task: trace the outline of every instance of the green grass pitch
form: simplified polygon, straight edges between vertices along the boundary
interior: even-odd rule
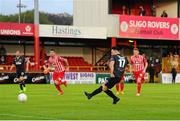
[[[119,103],[115,105],[112,104],[112,99],[103,93],[96,96],[91,100],[87,100],[83,93],[85,90],[90,92],[100,85],[70,85],[66,88],[62,86],[65,93],[63,96],[57,95],[57,91],[53,85],[27,85],[27,91],[28,101],[24,103],[18,102],[17,97],[19,89],[19,86],[14,84],[15,85],[0,85],[0,120],[7,119],[17,119],[15,120],[24,119],[31,120],[36,119],[40,120],[41,119],[64,120],[73,120],[73,119],[77,120],[81,119],[82,120],[102,120],[106,119],[111,120],[127,120],[131,119],[144,120],[156,120],[160,119],[165,120],[176,119],[180,119],[180,85],[178,84],[165,85],[161,84],[144,84],[142,90],[142,94],[139,98],[135,96],[136,92],[136,84],[125,84],[125,95],[121,95],[119,96],[121,99]],[[115,91],[114,87],[112,91]]]

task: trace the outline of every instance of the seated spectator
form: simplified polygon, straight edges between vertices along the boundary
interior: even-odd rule
[[[165,10],[164,10],[162,14],[161,13],[161,17],[168,17],[168,15]]]
[[[145,16],[146,14],[146,12],[143,6],[140,6],[139,9],[140,9],[139,16]]]
[[[124,4],[122,7],[122,15],[128,15],[128,11],[126,6]]]
[[[0,64],[5,64],[6,62],[6,56],[7,52],[5,48],[3,47],[5,46],[1,46],[0,51]]]
[[[5,46],[1,46],[0,51],[0,55],[2,56],[3,54],[3,56],[7,54],[7,52],[5,48],[3,47]]]
[[[0,57],[0,64],[5,64],[6,63],[5,58],[5,56],[3,55],[1,56]]]
[[[154,4],[151,9],[152,16],[156,17],[156,6]]]

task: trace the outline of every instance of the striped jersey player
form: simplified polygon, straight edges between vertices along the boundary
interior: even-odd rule
[[[139,54],[139,50],[136,48],[134,48],[133,53],[133,54],[130,59],[131,67],[132,71],[136,81],[137,85],[137,94],[135,95],[140,96],[141,88],[141,83],[143,82],[146,70],[148,65],[147,61],[145,57]]]
[[[63,95],[64,93],[61,88],[60,85],[64,84],[63,85],[67,86],[67,81],[63,81],[61,80],[65,77],[64,76],[65,71],[68,71],[69,70],[68,66],[69,66],[67,59],[61,57],[57,55],[54,49],[51,49],[50,52],[50,56],[48,60],[48,66],[47,70],[49,70],[53,71],[53,80],[56,88],[59,92],[59,94]]]

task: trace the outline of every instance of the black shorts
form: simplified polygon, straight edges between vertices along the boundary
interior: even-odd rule
[[[121,77],[113,77],[109,78],[105,84],[106,87],[107,85],[108,89],[112,89],[111,88],[115,86],[113,85],[115,85],[121,81]]]
[[[22,75],[24,78],[25,74],[23,71],[19,71],[17,72],[16,73],[16,78],[20,78]]]

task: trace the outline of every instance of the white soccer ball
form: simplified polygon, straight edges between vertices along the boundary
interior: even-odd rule
[[[23,93],[22,93],[18,95],[18,101],[21,102],[26,102],[27,100],[27,95]]]

